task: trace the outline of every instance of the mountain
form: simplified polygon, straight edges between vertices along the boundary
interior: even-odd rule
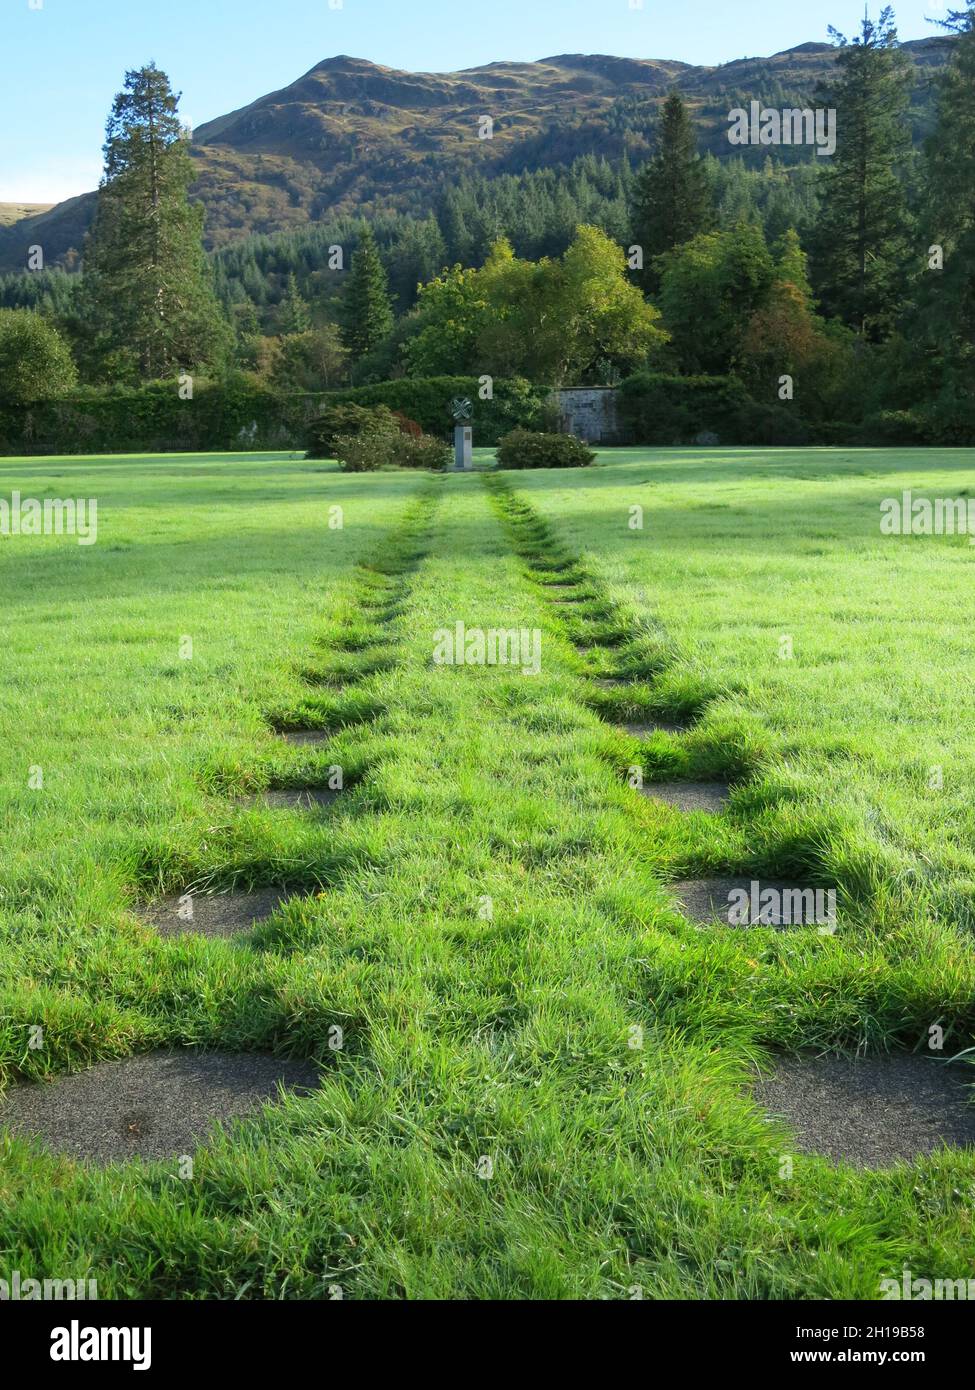
[[[7,203],[0,202],[0,227],[9,226],[41,213],[47,212],[54,205],[50,204]]]
[[[326,59],[287,87],[197,128],[190,148],[198,172],[192,195],[205,204],[207,242],[213,249],[255,232],[273,232],[306,225],[327,215],[394,208],[423,214],[443,183],[474,172],[491,175],[565,164],[586,153],[643,160],[651,148],[656,110],[669,90],[678,89],[692,109],[701,148],[721,157],[735,154],[760,163],[769,150],[732,148],[727,139],[729,109],[755,99],[774,107],[810,105],[818,84],[830,76],[836,49],[826,43],[807,43],[767,58],[746,58],[715,67],[597,55],[559,55],[531,63],[500,62],[455,73],[410,73],[343,55]],[[47,264],[75,267],[96,196],[88,193],[0,228],[0,270],[24,269],[28,245],[42,244]],[[934,78],[949,58],[953,37],[935,37],[903,44],[916,69],[912,121],[916,141],[931,129]],[[809,151],[778,149],[775,157],[792,161],[809,158]],[[479,121],[488,115],[494,123],[490,138],[479,138]]]

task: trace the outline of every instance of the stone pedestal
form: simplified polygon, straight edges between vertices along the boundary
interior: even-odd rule
[[[456,425],[455,430],[455,468],[459,470],[470,470],[472,466],[472,427],[468,425]]]

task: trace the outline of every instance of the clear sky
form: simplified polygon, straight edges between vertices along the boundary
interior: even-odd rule
[[[828,23],[852,34],[862,13],[862,0],[693,0],[683,4],[657,0],[443,0],[0,0],[0,201],[55,202],[98,185],[105,118],[125,71],[153,59],[168,72],[175,88],[183,92],[182,114],[194,127],[286,85],[326,57],[344,53],[394,67],[448,72],[501,59],[523,61],[577,51],[715,64],[746,56],[766,55],[810,41],[826,41]],[[907,0],[895,6],[902,40],[937,33],[925,19],[945,14],[944,0]],[[877,14],[882,0],[871,0],[871,12]]]

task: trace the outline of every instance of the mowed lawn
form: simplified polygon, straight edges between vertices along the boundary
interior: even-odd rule
[[[944,917],[975,930],[975,551],[968,536],[884,536],[880,532],[881,501],[911,490],[915,497],[966,498],[975,491],[975,459],[969,450],[733,450],[618,450],[602,454],[603,467],[584,475],[562,472],[556,482],[537,471],[523,480],[525,495],[616,592],[662,625],[668,662],[655,683],[654,702],[664,710],[694,709],[702,717],[690,747],[738,745],[752,768],[761,768],[768,801],[779,813],[779,832],[805,838],[831,872],[866,889],[901,887],[909,901],[920,891],[935,894]],[[633,506],[643,508],[642,529],[629,529]]]
[[[971,550],[966,538],[882,538],[879,501],[904,489],[951,497],[970,487],[970,459],[960,451],[618,451],[586,471],[458,476],[352,475],[286,455],[0,461],[0,495],[98,497],[99,543],[24,537],[0,541],[2,864],[0,879],[0,1063],[8,1084],[32,1083],[157,1046],[269,1051],[321,1061],[322,1089],[269,1110],[200,1150],[190,1179],[174,1163],[91,1170],[0,1137],[0,1266],[31,1276],[97,1277],[101,1297],[406,1298],[872,1298],[902,1267],[943,1278],[970,1277],[975,1158],[952,1150],[885,1172],[864,1172],[805,1155],[750,1100],[748,1080],[777,1050],[919,1050],[940,1024],[947,1056],[971,1046],[975,1022],[972,819]],[[839,892],[837,933],[698,930],[676,911],[666,882],[723,873],[810,880]],[[165,891],[281,886],[295,896],[245,939],[159,938],[138,907]],[[542,672],[433,664],[436,631],[454,625],[541,629]],[[737,785],[726,817],[687,816],[642,797],[626,783],[634,764],[653,777],[727,777]],[[322,815],[255,809],[244,798],[267,787],[317,786],[338,765],[348,788]],[[650,713],[688,718],[689,732],[637,741],[616,726]],[[329,728],[324,750],[288,746],[274,728]],[[578,605],[559,604],[553,577],[573,586]]]

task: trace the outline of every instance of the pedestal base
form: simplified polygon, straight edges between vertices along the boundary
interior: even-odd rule
[[[472,426],[456,425],[455,430],[454,442],[455,452],[455,469],[462,470],[470,470],[472,466]]]

